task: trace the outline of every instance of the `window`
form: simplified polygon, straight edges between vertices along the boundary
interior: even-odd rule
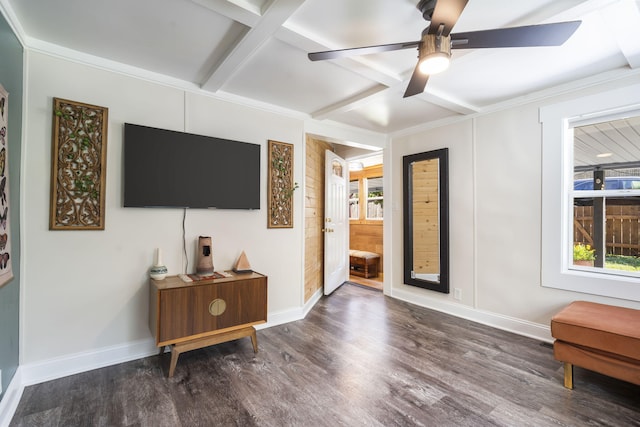
[[[380,220],[383,219],[383,179],[380,175],[379,177],[365,178],[365,181],[367,189],[367,210],[366,219]]]
[[[375,222],[379,224],[379,221],[383,220],[383,180],[382,165],[368,166],[359,171],[350,171],[349,196],[349,218],[352,223],[356,222],[362,224]]]
[[[359,219],[359,180],[351,180],[349,183],[349,219]]]
[[[640,278],[640,160],[640,111],[622,112],[622,118],[574,126],[569,122],[569,135],[573,134],[573,138],[565,141],[573,153],[571,165],[574,174],[573,187],[568,195],[573,219],[571,268],[595,268],[610,273]]]
[[[624,265],[638,259],[637,243],[640,223],[638,207],[640,203],[640,118],[640,84],[541,108],[540,115],[543,136],[542,213],[542,286],[631,300],[640,301],[640,274]],[[593,264],[583,265],[581,258],[593,258]]]

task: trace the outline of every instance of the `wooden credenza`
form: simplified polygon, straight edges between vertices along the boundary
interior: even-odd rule
[[[173,376],[179,355],[184,352],[244,337],[250,337],[256,353],[258,349],[256,332],[254,326],[267,321],[267,276],[253,272],[251,273],[231,273],[232,277],[185,282],[176,276],[169,276],[162,280],[150,280],[149,326],[161,353],[167,345],[171,345],[171,362],[169,370],[169,377]]]

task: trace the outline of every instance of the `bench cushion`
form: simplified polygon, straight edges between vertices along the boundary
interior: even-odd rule
[[[348,254],[352,257],[367,259],[372,258],[379,258],[379,254],[371,252],[366,251],[354,250],[350,250]]]
[[[640,310],[582,301],[575,301],[562,310],[551,319],[551,329],[552,335],[555,339],[585,347],[597,349],[609,353],[613,353],[640,361]]]

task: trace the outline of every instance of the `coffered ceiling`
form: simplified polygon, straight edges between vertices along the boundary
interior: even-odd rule
[[[386,134],[402,132],[434,121],[483,111],[500,103],[550,88],[640,68],[640,0],[470,0],[452,32],[459,32],[582,19],[582,25],[564,45],[557,47],[455,50],[450,68],[443,73],[431,77],[424,93],[408,98],[402,97],[416,62],[418,52],[413,49],[316,62],[308,61],[307,52],[418,40],[427,24],[416,7],[417,0],[58,0],[0,0],[0,5],[27,48],[207,93],[222,98],[321,120],[327,120]]]

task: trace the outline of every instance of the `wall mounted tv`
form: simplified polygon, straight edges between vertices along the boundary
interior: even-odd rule
[[[161,129],[125,123],[124,132],[124,207],[168,207],[191,208],[243,209],[260,209],[260,145]]]

